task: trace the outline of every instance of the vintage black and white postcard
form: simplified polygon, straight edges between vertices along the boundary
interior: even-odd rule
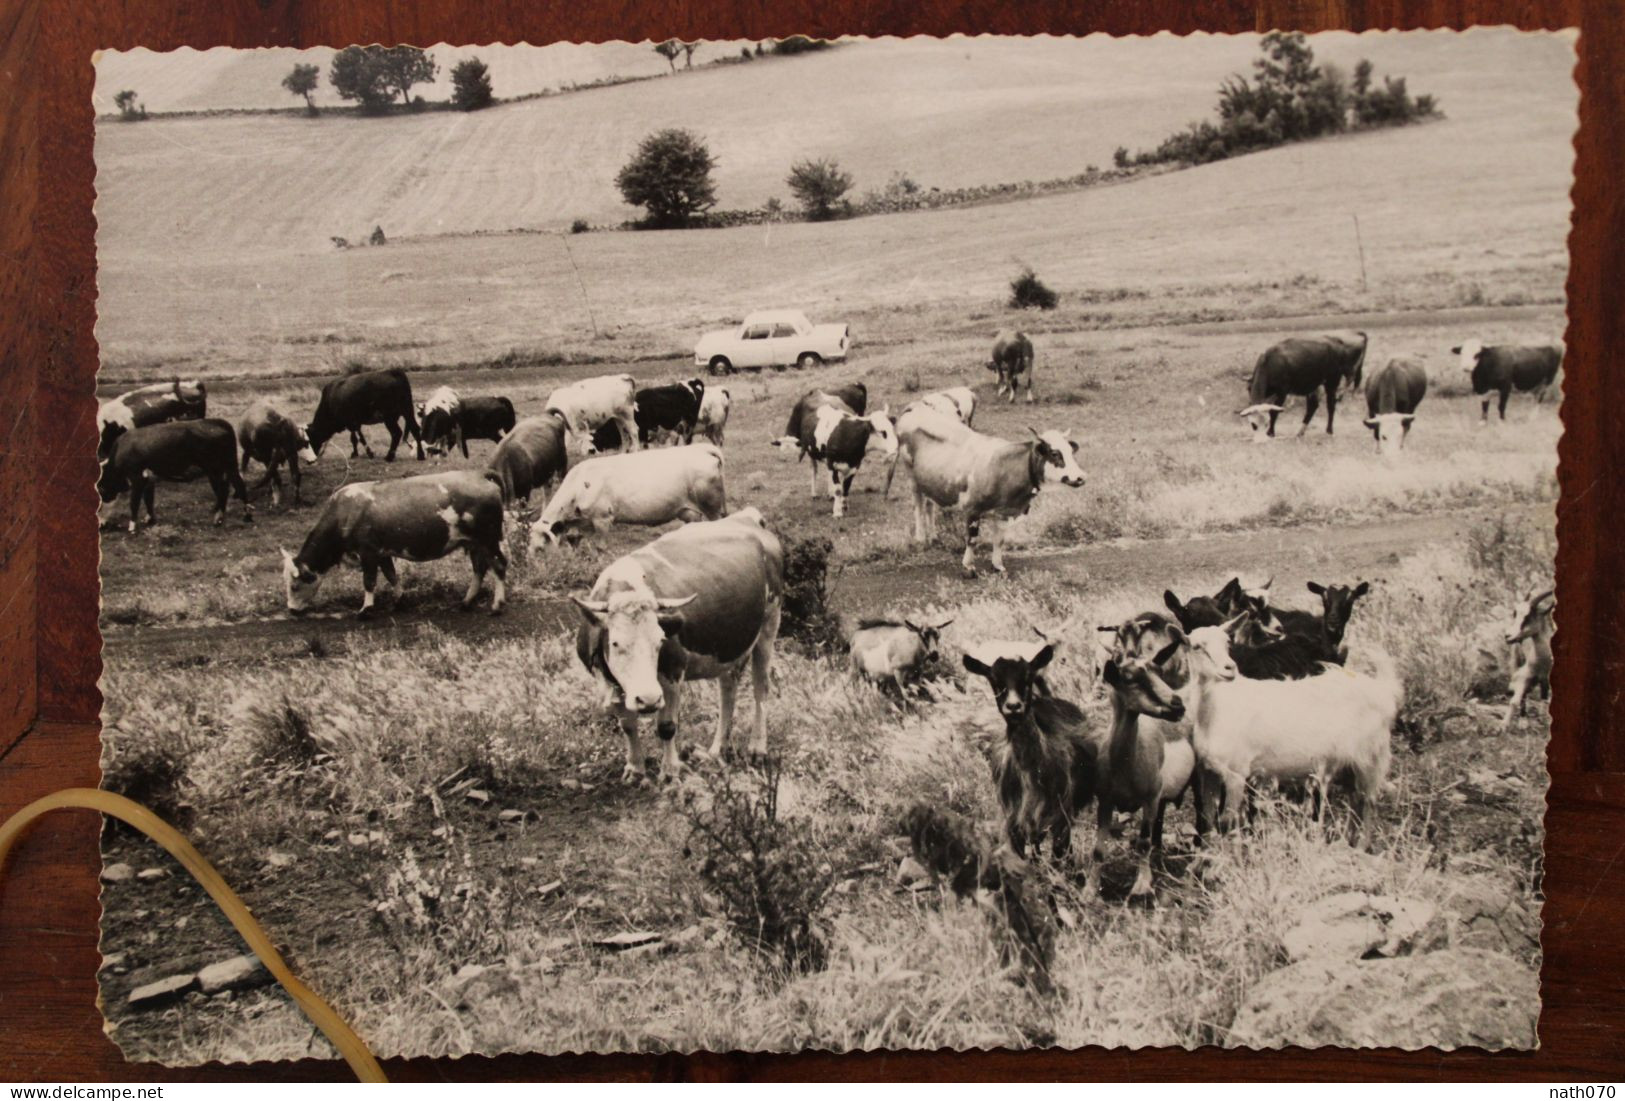
[[[1538,1040],[1542,843],[1577,35],[1484,29],[1461,33],[743,41],[102,53],[96,69],[105,783],[178,821],[242,894],[294,965],[381,1054],[1193,1045],[1533,1048]],[[147,842],[110,828],[104,839],[103,1012],[128,1057],[174,1064],[295,1058],[327,1049],[195,886]]]

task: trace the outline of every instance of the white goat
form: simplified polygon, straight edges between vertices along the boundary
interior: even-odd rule
[[[1389,656],[1377,651],[1378,672],[1374,677],[1331,665],[1318,675],[1298,680],[1253,680],[1239,677],[1229,654],[1230,639],[1223,626],[1196,629],[1188,637],[1193,676],[1186,689],[1195,704],[1194,746],[1199,762],[1221,780],[1225,794],[1224,826],[1232,825],[1243,803],[1248,779],[1257,773],[1275,779],[1315,780],[1322,785],[1345,769],[1353,770],[1356,786],[1355,814],[1361,825],[1360,844],[1369,848],[1368,803],[1383,792],[1391,760],[1390,733],[1404,693]]]
[[[1510,729],[1515,716],[1524,715],[1526,696],[1533,686],[1545,699],[1550,700],[1550,674],[1553,662],[1551,643],[1554,627],[1555,592],[1551,588],[1535,591],[1517,607],[1506,635],[1514,669],[1510,683],[1511,698],[1503,720],[1503,729]]]

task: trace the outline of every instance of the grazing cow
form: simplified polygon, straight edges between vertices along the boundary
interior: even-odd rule
[[[1096,770],[1097,824],[1090,875],[1092,889],[1098,889],[1098,875],[1113,814],[1140,812],[1140,834],[1144,852],[1129,897],[1142,898],[1153,894],[1153,861],[1161,854],[1163,817],[1168,803],[1181,801],[1194,776],[1195,756],[1189,739],[1166,735],[1163,723],[1179,723],[1185,716],[1184,702],[1168,683],[1163,666],[1176,661],[1182,643],[1176,638],[1150,657],[1117,653],[1103,666],[1102,678],[1112,691],[1113,721],[1103,756]],[[1119,631],[1119,639],[1137,626],[1132,620]]]
[[[962,657],[965,669],[988,680],[1005,726],[1005,742],[995,753],[993,771],[1009,844],[1016,854],[1025,858],[1030,844],[1036,858],[1047,834],[1051,860],[1064,861],[1070,858],[1072,823],[1095,797],[1097,764],[1102,749],[1089,730],[1086,717],[1075,704],[1035,691],[1040,673],[1054,657],[1054,645],[1045,643],[1029,658],[1001,654],[989,661],[987,655],[973,650]]]
[[[693,379],[687,382],[640,389],[636,392],[634,417],[641,446],[647,447],[664,437],[672,437],[684,444],[691,443],[702,405],[706,387],[704,381]],[[598,451],[619,450],[622,446],[619,422],[610,419],[593,432],[593,446]]]
[[[532,492],[546,487],[564,476],[569,466],[565,427],[562,420],[555,415],[546,414],[522,419],[500,442],[488,461],[488,473],[499,486],[505,508],[528,503]]]
[[[448,386],[440,386],[418,408],[422,440],[429,454],[438,458],[448,454],[451,449],[461,444],[466,458],[466,447],[461,438],[461,399],[455,390]]]
[[[934,508],[956,508],[964,515],[967,536],[962,566],[974,575],[974,547],[984,521],[991,521],[992,565],[995,572],[1004,572],[1002,550],[1005,522],[1026,514],[1043,484],[1053,481],[1073,488],[1082,486],[1086,479],[1074,460],[1078,445],[1055,429],[1041,434],[1031,429],[1034,439],[1022,444],[979,433],[940,413],[919,409],[899,420],[899,438],[909,455],[915,490],[915,540],[924,544],[933,537],[936,520]]]
[[[313,463],[317,460],[303,429],[280,412],[270,401],[261,399],[250,406],[238,423],[238,440],[241,451],[241,472],[246,474],[250,460],[258,461],[266,467],[266,480],[271,484],[273,505],[281,506],[281,482],[279,467],[286,464],[293,486],[295,505],[302,503],[301,492],[302,478],[301,463]]]
[[[1553,662],[1551,644],[1554,628],[1555,592],[1549,588],[1535,591],[1517,607],[1505,639],[1511,650],[1515,668],[1510,683],[1511,698],[1503,719],[1503,729],[1510,729],[1515,716],[1524,715],[1526,695],[1532,687],[1545,699],[1550,700],[1550,674]]]
[[[305,429],[313,452],[319,455],[330,438],[342,431],[350,432],[353,458],[358,440],[370,458],[372,453],[360,431],[363,425],[383,423],[389,433],[391,443],[384,460],[392,463],[403,434],[402,425],[415,442],[417,459],[425,459],[422,433],[415,414],[410,382],[404,369],[392,368],[348,375],[324,385],[314,416]]]
[[[1276,420],[1289,396],[1302,395],[1306,400],[1306,415],[1297,435],[1302,437],[1319,405],[1319,392],[1325,393],[1328,435],[1332,434],[1338,390],[1345,381],[1355,390],[1361,383],[1368,340],[1364,332],[1333,332],[1319,336],[1287,338],[1260,355],[1249,383],[1249,406],[1238,413],[1249,422],[1255,444],[1275,436]]]
[[[113,441],[120,435],[133,428],[177,420],[202,419],[207,415],[207,396],[205,383],[199,380],[177,381],[138,387],[101,404],[98,415],[98,460],[110,456]]]
[[[722,450],[711,444],[694,444],[671,449],[595,457],[571,468],[531,530],[530,547],[534,554],[558,542],[562,537],[586,530],[602,532],[615,524],[654,526],[677,520],[688,522],[719,519],[727,511]]]
[[[1216,774],[1225,791],[1224,826],[1233,824],[1242,807],[1247,781],[1257,773],[1276,780],[1313,781],[1323,788],[1327,779],[1347,769],[1354,773],[1356,789],[1355,815],[1362,825],[1360,843],[1370,845],[1369,802],[1383,792],[1391,760],[1390,735],[1403,695],[1403,687],[1387,654],[1372,653],[1378,670],[1371,675],[1333,668],[1307,678],[1291,680],[1256,680],[1240,676],[1230,653],[1230,640],[1222,628],[1208,627],[1193,631],[1186,641],[1192,675],[1187,690],[1195,719],[1194,746],[1201,766]]]
[[[815,391],[800,399],[788,422],[799,430],[797,435],[787,435],[774,443],[776,447],[796,446],[799,455],[809,457],[812,475],[811,494],[816,497],[820,494],[818,465],[825,462],[830,476],[829,492],[835,519],[844,516],[852,482],[868,451],[876,448],[887,463],[895,459],[898,449],[895,429],[886,409],[867,415],[859,415],[841,399],[831,394]]]
[[[731,395],[727,388],[712,386],[706,388],[702,400],[696,425],[696,431],[703,435],[712,443],[720,447],[724,442],[725,429],[731,410]]]
[[[399,585],[393,559],[421,562],[439,559],[460,548],[466,551],[475,576],[461,603],[465,610],[474,606],[487,573],[494,573],[492,615],[499,614],[504,604],[507,560],[503,547],[503,518],[501,492],[490,475],[465,469],[406,477],[398,480],[349,483],[336,491],[327,500],[297,555],[282,549],[286,607],[297,615],[312,608],[323,576],[343,560],[360,562],[365,596],[358,615],[365,618],[373,608],[379,572],[391,586]]]
[[[130,496],[129,534],[136,533],[139,510],[144,502],[148,524],[156,523],[154,506],[156,480],[178,480],[199,469],[208,479],[215,496],[215,525],[223,523],[229,489],[242,502],[244,522],[253,520],[245,486],[240,475],[234,429],[228,422],[216,418],[167,422],[129,429],[113,441],[109,457],[102,462],[97,486],[102,503],[109,503],[126,490]]]
[[[1535,393],[1537,405],[1543,403],[1556,381],[1564,353],[1562,344],[1530,345],[1485,345],[1475,338],[1453,348],[1451,353],[1459,355],[1463,371],[1470,376],[1474,394],[1483,396],[1480,423],[1487,423],[1488,411],[1492,395],[1498,394],[1498,414],[1501,421],[1505,421],[1506,407],[1513,390]]]
[[[889,682],[902,698],[910,685],[919,685],[924,668],[939,660],[940,632],[954,621],[950,617],[933,622],[917,623],[910,619],[893,619],[881,618],[860,620],[849,644],[851,667],[854,675],[883,687]]]
[[[1001,330],[995,336],[991,358],[987,364],[987,369],[995,371],[997,379],[997,393],[1002,396],[1008,388],[1009,402],[1014,403],[1023,375],[1026,381],[1026,395],[1029,403],[1034,402],[1033,383],[1034,352],[1032,343],[1025,333],[1019,331]]]
[[[768,750],[765,707],[783,596],[783,550],[757,510],[750,507],[723,519],[680,527],[608,565],[585,597],[572,596],[584,619],[577,633],[577,656],[599,681],[605,710],[622,728],[627,744],[623,782],[646,782],[639,737],[639,718],[658,712],[657,733],[662,743],[661,779],[675,779],[680,767],[676,736],[684,682],[715,678],[719,687],[718,720],[710,754],[718,759],[728,751],[738,682],[747,664],[751,666],[756,711],[749,752],[759,758]]]
[[[571,437],[580,439],[584,454],[597,451],[592,434],[609,420],[617,423],[622,447],[631,451],[639,450],[638,433],[635,419],[636,403],[636,383],[629,374],[600,376],[578,381],[556,389],[550,394],[544,411],[557,414],[562,418]]]
[[[1362,424],[1371,429],[1381,455],[1392,457],[1402,450],[1419,405],[1427,390],[1428,380],[1425,366],[1415,357],[1399,357],[1393,359],[1368,382],[1366,390],[1368,413]]]

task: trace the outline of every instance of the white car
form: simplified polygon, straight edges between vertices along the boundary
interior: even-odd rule
[[[695,348],[695,366],[706,368],[713,375],[730,373],[737,370],[758,370],[768,366],[783,368],[793,364],[804,368],[816,366],[825,360],[845,360],[850,342],[850,326],[843,324],[812,325],[803,312],[791,310],[773,310],[750,313],[737,329],[708,332],[701,337]]]

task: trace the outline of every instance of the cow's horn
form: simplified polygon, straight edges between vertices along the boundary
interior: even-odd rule
[[[572,594],[570,599],[583,611],[593,615],[602,615],[608,611],[608,602],[604,600],[594,600],[576,596]]]
[[[672,610],[683,607],[697,599],[698,594],[694,593],[684,597],[668,598],[657,598],[657,604],[663,610]]]

